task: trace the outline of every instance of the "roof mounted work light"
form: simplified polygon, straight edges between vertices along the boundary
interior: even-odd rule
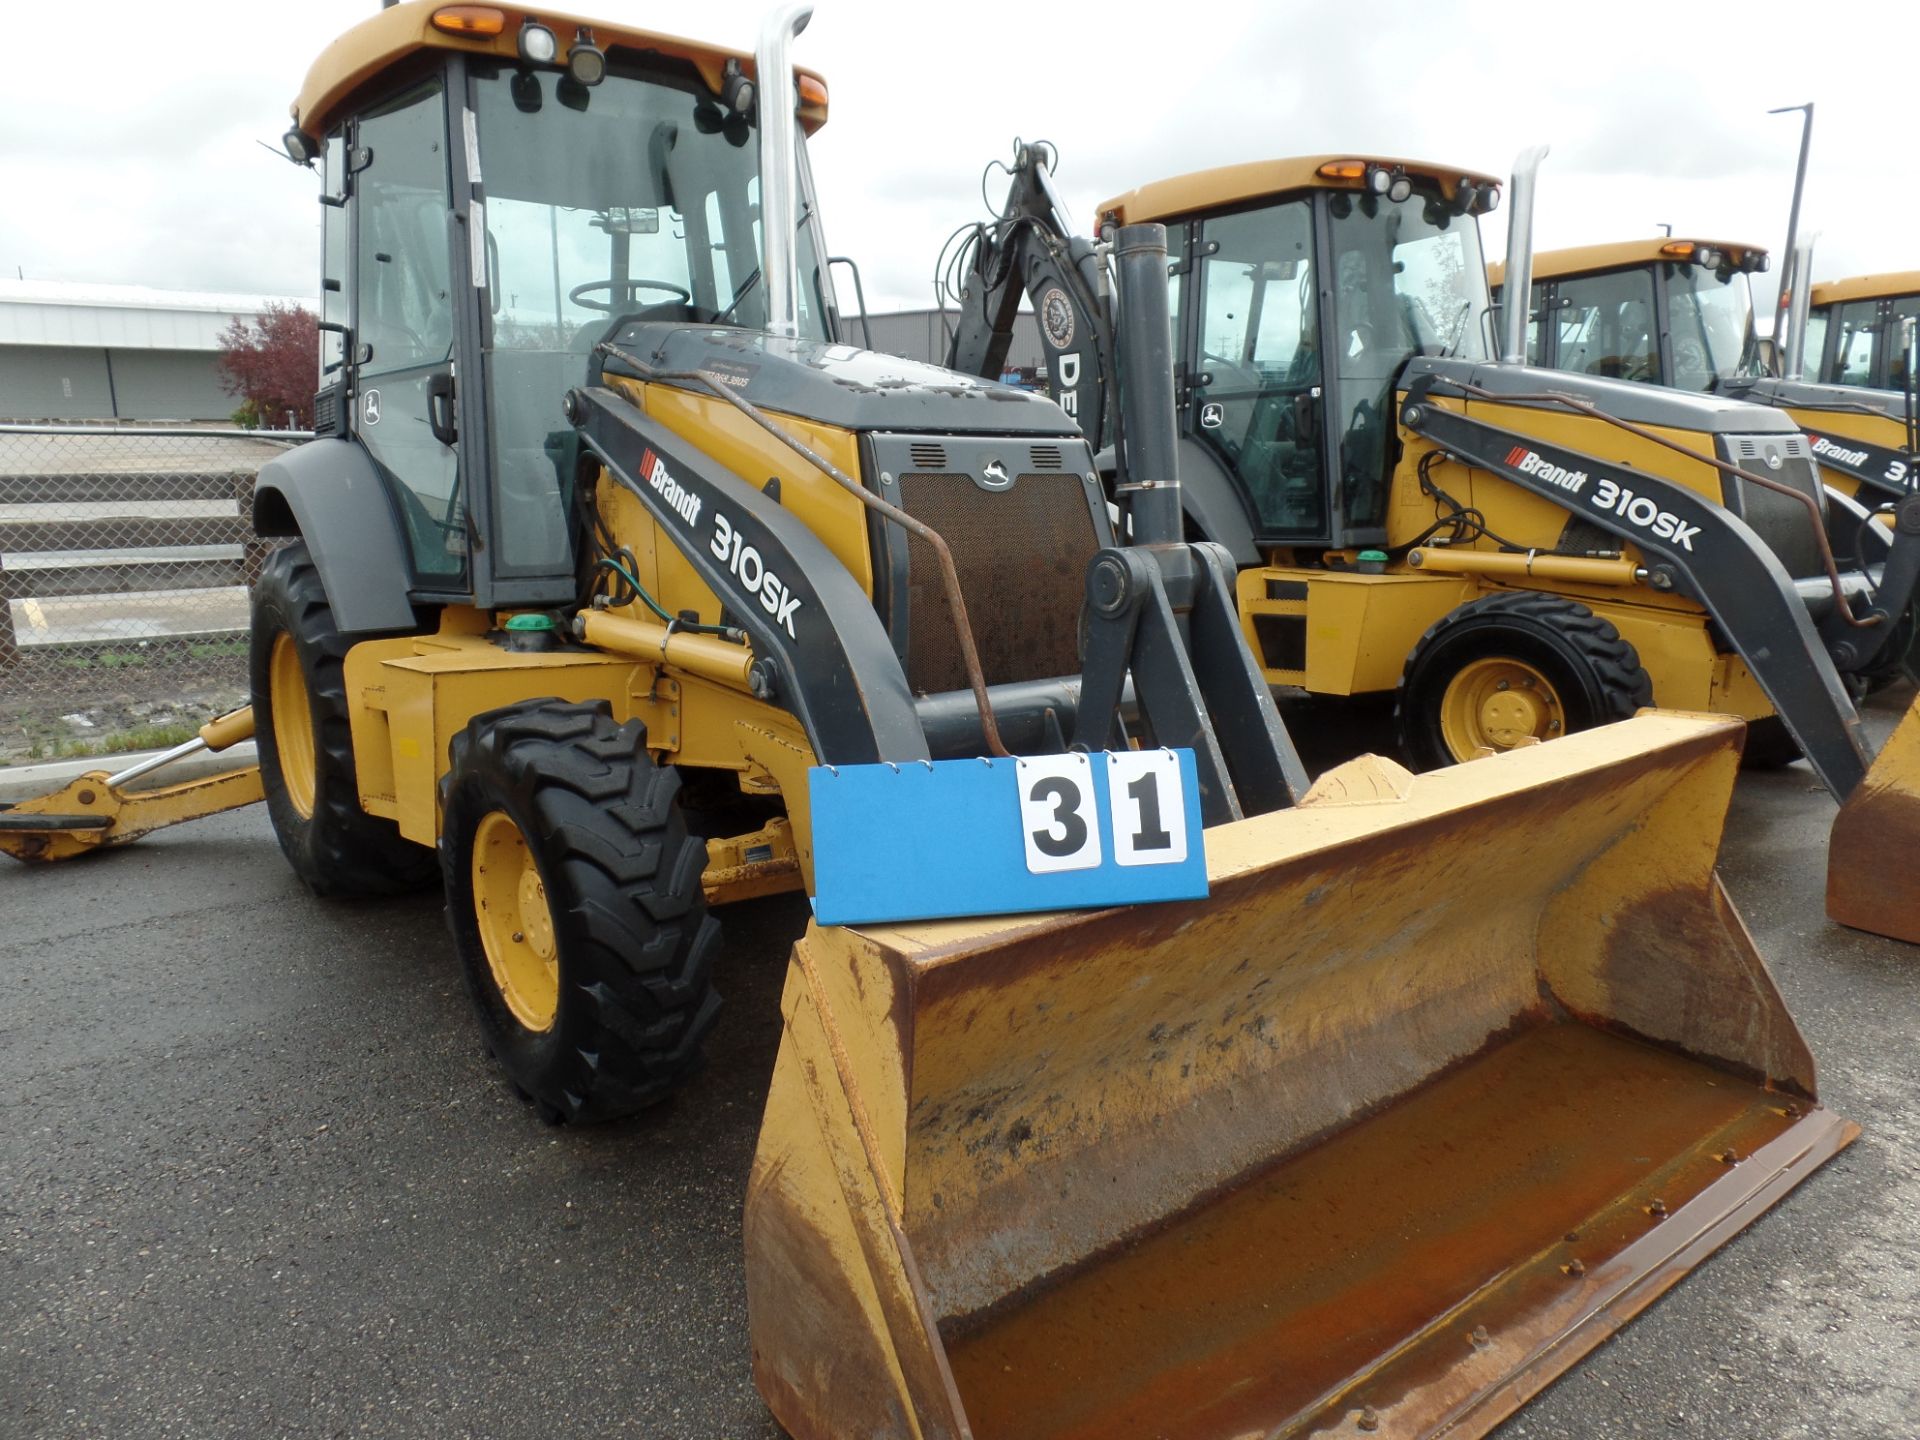
[[[1403,201],[1410,197],[1412,190],[1411,181],[1403,170],[1388,170],[1385,166],[1373,165],[1366,172],[1365,181],[1367,189],[1375,195],[1382,195],[1394,202]]]
[[[558,54],[558,41],[554,32],[547,27],[529,18],[523,23],[518,34],[517,46],[519,58],[524,62],[537,65],[549,65],[555,62]]]
[[[605,77],[608,68],[605,53],[595,44],[591,29],[580,25],[568,56],[567,67],[569,75],[578,83],[585,86],[597,86]]]

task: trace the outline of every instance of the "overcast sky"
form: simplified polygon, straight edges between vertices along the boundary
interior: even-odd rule
[[[979,172],[1020,134],[1059,146],[1061,186],[1082,228],[1100,200],[1149,179],[1235,161],[1332,150],[1412,156],[1505,175],[1521,147],[1548,142],[1535,241],[1544,248],[1657,233],[1656,229],[1782,246],[1800,122],[1767,109],[1812,100],[1818,107],[1803,227],[1818,232],[1817,275],[1920,267],[1920,194],[1910,178],[1915,109],[1901,77],[1920,48],[1920,5],[1911,0],[1721,8],[1679,4],[1544,5],[1258,3],[917,5],[900,0],[822,0],[795,57],[828,77],[832,119],[812,148],[831,245],[861,262],[875,308],[927,305],[936,250],[952,227],[983,214]],[[377,0],[193,0],[171,7],[98,0],[79,29],[63,6],[7,4],[7,80],[0,124],[0,275],[307,296],[317,291],[319,216],[314,177],[271,153],[308,62],[326,41],[377,8]],[[602,13],[748,49],[766,4],[753,0],[608,0]],[[1486,229],[1489,256],[1504,249],[1504,209]]]

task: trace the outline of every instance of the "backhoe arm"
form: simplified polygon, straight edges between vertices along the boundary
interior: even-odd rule
[[[118,772],[89,771],[56,792],[12,805],[0,805],[0,852],[29,863],[53,862],[128,843],[161,828],[252,804],[264,798],[258,765],[249,765],[167,787],[138,790],[127,789],[133,782],[174,762],[202,752],[220,752],[254,735],[251,705],[209,721],[192,740]]]
[[[1075,234],[1051,179],[1051,146],[1018,144],[1007,199],[996,221],[979,226],[960,257],[959,314],[946,360],[948,368],[994,380],[1003,374],[1022,298],[1030,299],[1037,317],[1048,370],[1049,394],[1076,422],[1096,450],[1113,442],[1105,402],[1113,355],[1104,264],[1092,240]]]

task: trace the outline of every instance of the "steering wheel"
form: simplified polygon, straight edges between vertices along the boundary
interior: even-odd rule
[[[1224,383],[1218,374],[1208,388],[1212,390],[1227,389],[1259,389],[1261,384],[1260,372],[1255,368],[1245,365],[1237,360],[1202,350],[1202,361],[1209,371],[1223,371],[1228,380]]]
[[[641,278],[630,278],[625,281],[609,278],[584,283],[573,288],[569,293],[569,300],[580,307],[603,313],[612,313],[615,309],[614,296],[616,291],[622,292],[625,300],[631,301],[638,290],[663,291],[682,303],[691,303],[691,293],[682,287],[666,282]],[[608,292],[605,302],[585,298],[599,291]]]
[[[1713,374],[1704,343],[1696,339],[1689,338],[1676,341],[1674,347],[1674,364],[1676,376],[1709,377]]]

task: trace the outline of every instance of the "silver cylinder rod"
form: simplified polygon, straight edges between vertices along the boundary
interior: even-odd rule
[[[767,303],[767,333],[792,338],[799,334],[797,225],[798,95],[790,58],[791,41],[807,26],[814,10],[810,0],[789,0],[770,13],[761,27],[756,52],[756,68],[760,171],[760,214],[762,241],[762,281]]]
[[[1551,148],[1543,145],[1527,148],[1515,159],[1510,188],[1507,258],[1503,283],[1503,343],[1501,357],[1503,363],[1525,364],[1527,360],[1527,331],[1531,303],[1533,214],[1537,171]]]
[[[1782,378],[1792,381],[1804,380],[1804,356],[1806,329],[1809,311],[1814,237],[1810,236],[1798,243],[1789,258],[1789,266],[1782,283],[1788,288],[1788,305],[1784,313],[1785,334],[1775,336]]]
[[[124,785],[175,762],[208,749],[206,742],[198,737],[154,755],[135,765],[108,776],[106,783],[109,789],[117,789]]]

